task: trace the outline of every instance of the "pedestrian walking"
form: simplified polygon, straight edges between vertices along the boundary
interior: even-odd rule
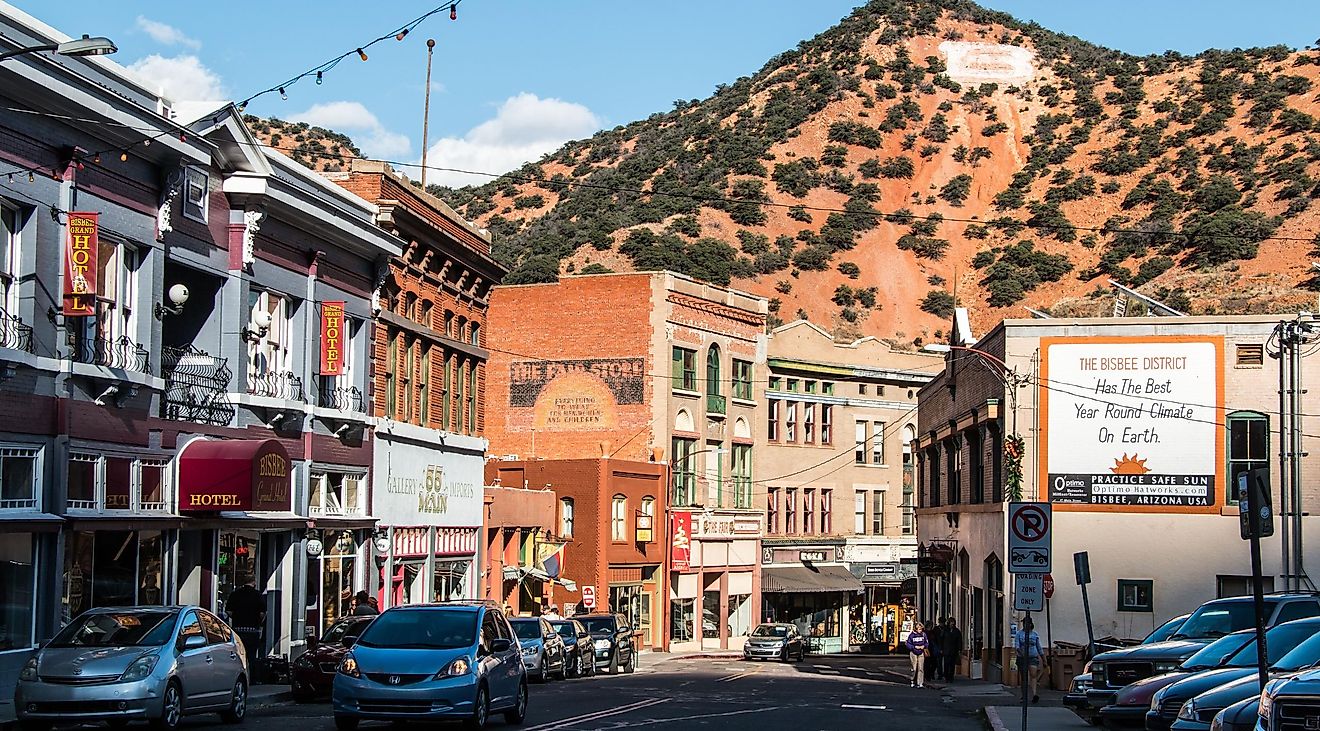
[[[264,596],[250,583],[246,583],[233,590],[226,601],[225,608],[229,616],[232,628],[242,641],[247,659],[250,677],[258,678],[262,676],[257,671],[266,614],[266,602]]]
[[[927,624],[927,633],[930,644],[930,653],[931,662],[927,663],[927,677],[943,680],[942,638],[944,626],[948,619],[941,617],[935,622]]]
[[[1029,616],[1022,621],[1021,629],[1015,633],[1015,639],[1018,667],[1025,675],[1022,692],[1030,694],[1032,703],[1038,703],[1038,681],[1042,667],[1043,652],[1039,636],[1034,630],[1034,622]]]
[[[909,635],[905,643],[910,655],[912,670],[912,678],[911,685],[915,688],[924,688],[925,672],[925,660],[929,652],[929,639],[924,630],[923,622],[917,622],[913,630]]]
[[[940,642],[941,658],[943,662],[943,675],[946,681],[952,681],[956,673],[957,666],[963,647],[963,634],[957,626],[955,618],[950,617],[942,631]]]

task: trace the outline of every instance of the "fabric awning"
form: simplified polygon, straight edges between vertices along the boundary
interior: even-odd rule
[[[506,580],[516,580],[520,581],[528,578],[532,578],[541,581],[552,581],[552,578],[540,569],[521,566],[503,566],[503,578]]]
[[[261,532],[274,532],[307,527],[310,518],[285,511],[256,511],[250,512],[224,511],[212,516],[203,516],[186,520],[182,527],[186,529],[233,528]]]
[[[184,446],[179,455],[178,508],[180,512],[255,511],[289,511],[291,507],[291,462],[283,445],[276,439],[243,440],[195,439]]]
[[[805,593],[828,592],[859,592],[864,590],[864,585],[847,568],[840,566],[817,566],[767,567],[762,570],[761,589],[763,593]]]

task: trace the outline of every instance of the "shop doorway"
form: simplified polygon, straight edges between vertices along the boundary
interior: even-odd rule
[[[219,601],[218,605],[222,613],[226,612],[225,604],[235,589],[242,586],[252,585],[260,592],[264,592],[259,572],[260,536],[258,532],[222,530],[219,534],[217,561],[217,594]]]

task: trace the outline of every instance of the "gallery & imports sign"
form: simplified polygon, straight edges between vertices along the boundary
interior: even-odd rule
[[[1224,401],[1223,338],[1211,336],[1139,336],[1133,337],[1043,338],[1040,393],[1042,445],[1040,480],[1043,494],[1057,509],[1147,512],[1215,512],[1218,508],[1223,483],[1224,443],[1221,426]]]

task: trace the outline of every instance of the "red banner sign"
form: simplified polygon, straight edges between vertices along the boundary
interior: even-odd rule
[[[343,375],[344,355],[344,311],[345,303],[341,301],[327,301],[322,303],[321,312],[321,351],[320,374],[326,376],[334,376]]]
[[[66,241],[62,313],[66,316],[88,316],[96,314],[96,297],[98,282],[98,212],[69,212],[67,216],[67,236]]]
[[[690,569],[692,513],[681,512],[671,514],[671,561],[672,569],[678,571],[686,571]]]

